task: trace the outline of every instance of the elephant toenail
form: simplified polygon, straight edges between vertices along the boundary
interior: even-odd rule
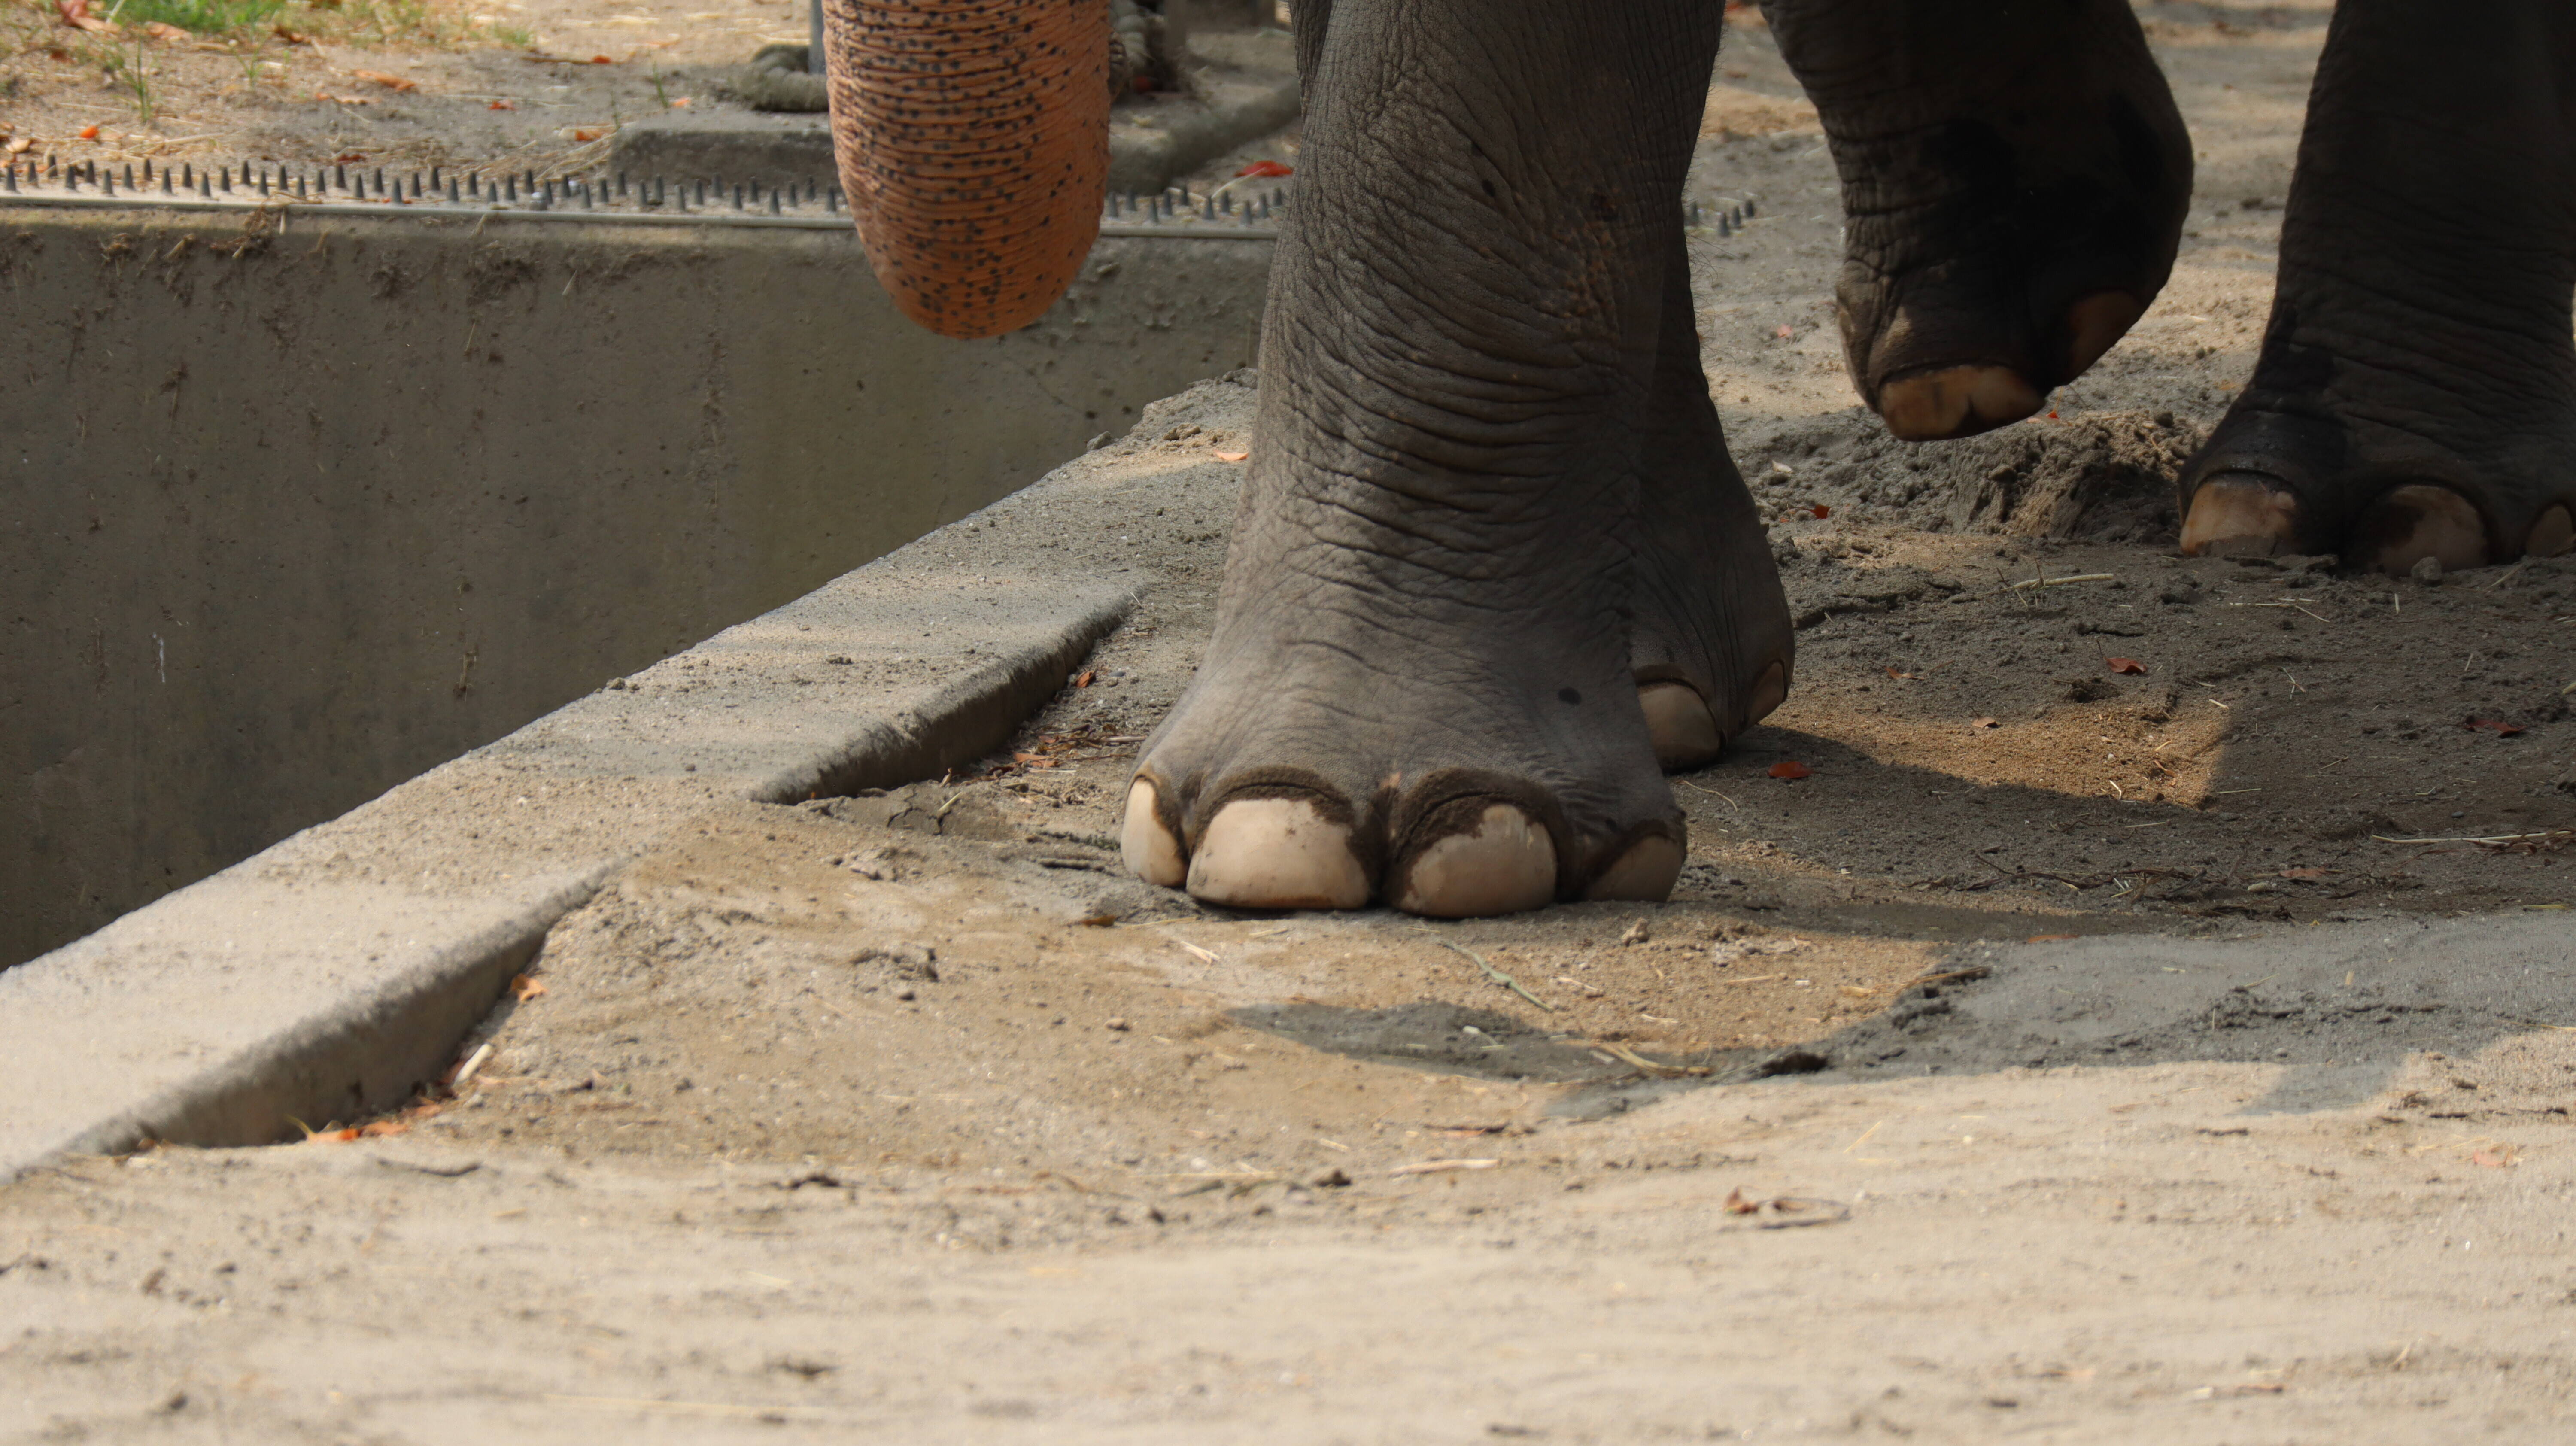
[[[1497,803],[1486,806],[1473,829],[1438,839],[1412,858],[1393,900],[1397,908],[1419,915],[1450,918],[1481,917],[1538,909],[1554,901],[1556,883],[1556,852],[1547,831],[1514,806]]]
[[[2373,503],[2356,528],[2347,561],[2388,574],[2404,576],[2429,557],[2447,571],[2479,567],[2490,561],[2485,526],[2475,506],[2457,492],[2438,485],[2412,484],[2395,488]]]
[[[2070,380],[2082,374],[2124,336],[2142,314],[2144,308],[2135,296],[2123,291],[2101,291],[2078,300],[2068,311],[2067,323],[2070,342],[2068,376]]]
[[[1989,365],[1969,365],[1916,373],[1882,384],[1877,408],[1892,433],[1901,440],[1926,441],[1965,437],[2028,417],[2041,409],[2042,397],[2020,374],[2009,368]]]
[[[1351,848],[1349,827],[1329,819],[1317,804],[1304,798],[1238,798],[1220,806],[1190,858],[1187,870],[1187,892],[1202,901],[1251,908],[1355,909],[1367,904],[1371,886]]]
[[[2297,499],[2259,474],[2221,472],[2202,483],[2193,496],[2181,531],[2180,550],[2186,557],[2206,554],[2267,556],[2292,551],[2297,518]]]
[[[1683,866],[1685,850],[1680,841],[1651,835],[1636,842],[1598,877],[1585,893],[1586,900],[1621,900],[1662,902],[1668,898]]]
[[[1785,700],[1790,687],[1791,675],[1787,661],[1774,661],[1756,678],[1742,726],[1749,728],[1774,712]]]
[[[1185,868],[1176,839],[1158,815],[1158,793],[1152,782],[1139,777],[1131,784],[1121,836],[1121,854],[1129,871],[1143,880],[1164,887],[1178,887],[1184,882]]]
[[[2525,553],[2537,557],[2556,557],[2576,548],[2576,518],[2567,504],[2558,504],[2545,509],[2529,531],[2525,545]]]
[[[1639,697],[1658,764],[1667,772],[1699,768],[1718,759],[1725,741],[1712,712],[1696,689],[1676,681],[1656,681],[1640,686]]]

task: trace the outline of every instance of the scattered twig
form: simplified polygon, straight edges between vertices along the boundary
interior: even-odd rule
[[[449,1084],[450,1092],[461,1092],[483,1065],[487,1062],[494,1052],[494,1046],[488,1041],[479,1046],[459,1067]]]
[[[2485,836],[2402,838],[2371,834],[2373,840],[2392,844],[2411,845],[2451,843],[2468,843],[2484,845],[2505,845],[2543,841],[2576,841],[2576,829],[2559,829],[2531,833]]]
[[[1553,1007],[1525,988],[1512,976],[1497,969],[1476,953],[1444,940],[1434,940],[1441,946],[1466,957],[1477,965],[1491,981],[1510,990],[1545,1012],[1554,1012]]]
[[[1407,1176],[1495,1168],[1502,1162],[1495,1158],[1451,1159],[1426,1161],[1394,1167],[1385,1172],[1390,1176]]]
[[[2115,575],[2110,573],[2097,573],[2065,576],[2052,578],[2043,576],[2011,583],[2009,588],[2016,591],[2079,583],[2115,581]]]
[[[1591,1047],[1616,1057],[1619,1061],[1651,1076],[1668,1078],[1689,1077],[1705,1077],[1714,1072],[1708,1066],[1686,1066],[1650,1060],[1622,1046],[1608,1043],[1597,1043]]]

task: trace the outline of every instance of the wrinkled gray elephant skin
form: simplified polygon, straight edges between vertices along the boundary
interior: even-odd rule
[[[1682,820],[1660,770],[1702,764],[1781,701],[1792,677],[1792,630],[1758,517],[1726,449],[1698,362],[1678,196],[1723,24],[1715,1],[1303,0],[1295,10],[1308,99],[1298,207],[1274,264],[1257,426],[1211,645],[1193,685],[1143,751],[1123,840],[1135,871],[1216,904],[1354,908],[1376,900],[1435,917],[1493,914],[1583,898],[1663,898],[1683,861]],[[2477,562],[2565,545],[2576,365],[2570,342],[2576,11],[2550,0],[2437,7],[2423,0],[2343,0],[2330,28],[2284,234],[2279,303],[2253,381],[2184,480],[2185,546],[2344,552],[2357,565]],[[1851,216],[1837,298],[1854,382],[1900,437],[1955,437],[2023,418],[2116,342],[2167,279],[2190,193],[2190,140],[2122,0],[1777,0],[1768,10],[1784,52],[1819,105]]]

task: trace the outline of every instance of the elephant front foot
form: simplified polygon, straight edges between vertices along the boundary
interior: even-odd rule
[[[1627,679],[1600,667],[1598,646],[1539,670],[1462,653],[1355,659],[1347,645],[1308,637],[1243,648],[1205,668],[1150,747],[1130,788],[1121,844],[1127,866],[1140,877],[1221,906],[1268,909],[1356,909],[1378,900],[1413,914],[1454,918],[1514,913],[1572,899],[1664,899],[1678,875],[1686,846],[1682,821],[1657,768],[1647,720]],[[1557,651],[1533,637],[1532,653]]]
[[[2082,374],[2138,320],[2169,275],[2188,205],[2192,171],[2190,140],[2126,0],[2076,0],[2050,7],[1963,7],[1926,0],[1778,0],[1769,8],[1784,54],[1817,103],[1842,180],[1848,225],[1836,302],[1854,386],[1898,438],[1919,441],[1969,436],[2036,414],[2050,391]]]

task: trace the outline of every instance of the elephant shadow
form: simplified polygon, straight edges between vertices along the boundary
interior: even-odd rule
[[[2306,1113],[2355,1107],[2386,1090],[2408,1058],[2430,1052],[2465,1060],[2510,1037],[2576,1027],[2576,958],[2560,915],[2531,914],[2322,926],[2224,940],[2118,934],[2034,943],[1962,945],[1938,971],[1901,992],[1886,1009],[1807,1044],[1661,1058],[1625,1057],[1493,1011],[1431,1001],[1369,1011],[1306,1003],[1250,1005],[1233,1011],[1238,1022],[1323,1051],[1432,1072],[1563,1086],[1549,1113],[1577,1119],[1612,1115],[1674,1093],[1772,1079],[1839,1083],[2077,1066],[2130,1067],[2190,1061],[2280,1066],[2274,1085],[2242,1114]]]

